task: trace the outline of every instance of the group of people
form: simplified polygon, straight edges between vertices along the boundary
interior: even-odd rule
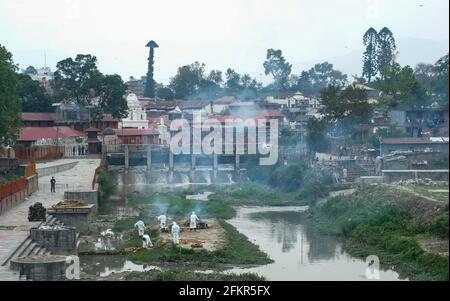
[[[143,242],[143,248],[153,247],[149,234],[145,234],[145,226],[144,221],[140,220],[134,224],[135,228],[137,228],[139,237],[141,237]],[[174,220],[171,228],[172,240],[175,245],[179,245],[179,240],[180,226]],[[193,211],[190,217],[190,229],[196,231],[197,227],[197,222],[200,220],[196,214]],[[167,218],[165,214],[161,214],[161,215],[157,217],[161,231],[166,228]]]
[[[72,150],[72,156],[81,156],[88,155],[88,147],[84,145],[79,145],[77,146],[73,146],[71,152]]]

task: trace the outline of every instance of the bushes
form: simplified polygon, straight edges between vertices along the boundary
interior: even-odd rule
[[[431,232],[437,236],[444,239],[447,238],[448,240],[449,236],[449,218],[448,214],[437,219],[435,223],[429,228],[431,228]]]
[[[103,171],[100,171],[97,176],[98,190],[98,196],[100,201],[103,201],[108,199],[116,190],[116,188],[113,183],[112,180],[108,174]]]
[[[389,204],[387,199],[380,203],[376,198],[383,197],[380,191],[370,189],[366,191],[359,192],[347,197],[337,197],[330,200],[320,208],[314,208],[313,215],[316,224],[321,227],[322,232],[338,235],[346,238],[345,249],[353,256],[364,257],[374,254],[378,256],[382,265],[388,268],[394,266],[396,271],[403,277],[407,277],[413,280],[448,280],[448,258],[435,254],[425,252],[416,240],[421,237],[426,237],[433,234],[443,238],[448,237],[448,215],[442,216],[432,225],[428,225],[413,219],[407,212],[393,204]]]
[[[284,192],[292,192],[298,190],[303,180],[303,175],[306,167],[303,161],[296,161],[287,165],[281,165],[277,167],[271,177],[270,183],[273,187],[277,187],[279,189]]]

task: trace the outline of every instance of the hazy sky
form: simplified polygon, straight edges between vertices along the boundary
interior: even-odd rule
[[[23,69],[29,65],[44,66],[44,53],[47,53],[47,65],[54,68],[57,61],[81,53],[90,53],[98,57],[100,71],[107,73],[119,73],[126,81],[130,75],[137,76],[146,74],[148,49],[144,47],[149,40],[154,39],[161,47],[156,49],[155,66],[155,80],[166,83],[176,73],[177,67],[197,60],[205,63],[207,68],[225,71],[229,66],[240,72],[247,72],[258,78],[263,72],[262,64],[268,48],[282,49],[287,60],[294,64],[293,73],[300,73],[297,67],[303,62],[320,62],[329,58],[344,56],[362,48],[362,35],[371,25],[378,30],[387,25],[393,32],[397,40],[411,38],[448,42],[449,13],[449,0],[213,0],[115,0],[0,0],[0,43],[13,53],[14,59]]]

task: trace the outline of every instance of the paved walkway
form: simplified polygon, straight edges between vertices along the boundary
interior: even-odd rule
[[[0,215],[0,264],[4,262],[9,254],[29,235],[30,228],[39,224],[39,222],[29,222],[27,218],[28,216],[28,207],[37,202],[41,202],[45,208],[55,204],[63,199],[64,191],[68,190],[85,189],[92,189],[92,181],[96,167],[100,164],[100,159],[62,159],[56,161],[40,164],[36,164],[38,168],[67,163],[77,161],[78,163],[74,168],[53,175],[56,180],[56,193],[50,193],[50,183],[51,175],[39,178],[39,190],[27,198],[24,202],[4,213]],[[18,273],[14,273],[7,267],[0,266],[0,280],[18,280]]]

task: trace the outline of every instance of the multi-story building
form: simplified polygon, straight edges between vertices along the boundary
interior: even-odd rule
[[[131,76],[127,82],[126,83],[128,87],[128,89],[138,97],[143,97],[145,88],[146,80],[146,76],[142,76],[141,79],[137,79]]]

